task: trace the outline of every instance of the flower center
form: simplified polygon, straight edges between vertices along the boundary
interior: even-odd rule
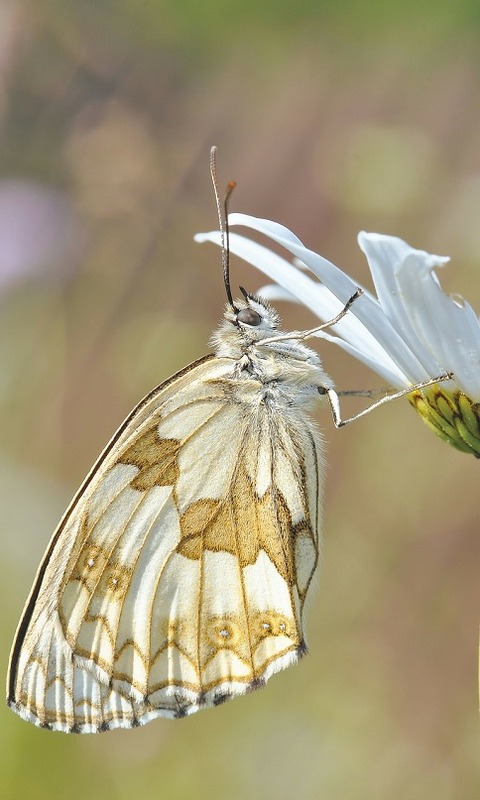
[[[445,441],[463,452],[470,452],[480,459],[480,403],[472,401],[469,397],[459,390],[452,392],[447,392],[438,386],[434,386],[425,390],[412,392],[408,397],[410,402],[420,415],[427,426]]]

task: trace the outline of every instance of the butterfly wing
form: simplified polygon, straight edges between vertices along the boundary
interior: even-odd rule
[[[270,675],[296,661],[305,650],[302,621],[305,599],[318,559],[320,444],[312,423],[295,415],[273,413],[260,401],[257,381],[236,381],[231,359],[206,357],[155,389],[137,406],[110,442],[72,502],[53,537],[32,589],[13,647],[7,688],[9,704],[24,718],[41,726],[69,732],[91,732],[143,724],[158,716],[179,717],[263,685]]]

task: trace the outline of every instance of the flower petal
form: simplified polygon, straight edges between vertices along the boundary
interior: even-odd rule
[[[350,315],[349,319],[342,320],[343,328],[339,335],[335,336],[325,331],[320,331],[315,335],[337,345],[380,375],[391,385],[407,386],[410,382],[370,333],[354,316]],[[310,299],[310,309],[323,319],[327,320],[336,316],[343,306],[325,286],[316,285],[315,290]],[[283,301],[298,302],[297,298],[291,292],[276,284],[272,284],[260,288],[258,294],[263,298],[270,301]]]
[[[358,287],[347,275],[326,259],[305,247],[295,235],[282,225],[247,215],[237,213],[228,215],[230,226],[242,225],[258,231],[272,239],[302,261],[344,305]],[[409,381],[416,382],[428,379],[429,375],[418,359],[387,318],[379,304],[369,293],[366,293],[353,304],[350,312],[339,324],[339,331],[347,324],[351,316],[358,318],[381,346],[383,352],[387,353],[404,376],[409,376],[409,380],[404,378],[402,385],[408,385]],[[256,264],[260,269],[264,269],[261,264]]]
[[[425,347],[419,339],[410,315],[411,304],[409,298],[405,297],[402,291],[409,288],[400,286],[398,278],[403,264],[410,258],[421,259],[429,255],[420,251],[416,251],[405,242],[397,237],[386,236],[374,233],[370,234],[362,231],[358,236],[359,246],[366,255],[379,300],[383,310],[396,329],[413,350],[430,376],[441,371],[440,365],[430,349]]]
[[[279,286],[293,299],[303,304],[325,322],[335,317],[344,305],[329,289],[310,278],[301,270],[267,248],[238,234],[230,233],[230,252],[242,258],[278,282]],[[395,385],[408,386],[410,380],[367,328],[354,314],[349,312],[332,330],[338,331],[339,337],[328,335],[321,332],[317,335],[337,344]],[[221,245],[221,235],[219,231],[212,232],[196,234],[195,241],[200,242],[208,241]],[[358,304],[363,297],[354,303],[354,307]]]
[[[433,269],[448,262],[448,258],[434,255],[412,248],[402,240],[377,234],[366,234],[362,232],[359,236],[359,243],[369,262],[382,306],[397,328],[412,347],[424,366],[432,375],[443,370],[453,372],[456,383],[470,396],[480,396],[480,325],[477,317],[470,305],[461,299],[457,300],[444,293]]]

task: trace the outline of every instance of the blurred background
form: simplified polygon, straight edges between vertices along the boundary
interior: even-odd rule
[[[355,239],[360,228],[401,236],[415,246],[453,257],[441,281],[480,309],[480,10],[474,0],[362,1],[278,0],[274,3],[179,0],[0,0],[0,520],[4,576],[0,588],[0,661],[5,672],[14,631],[41,555],[67,502],[105,443],[132,406],[152,387],[205,352],[224,303],[218,248],[193,243],[193,233],[217,226],[208,168],[209,147],[218,144],[220,181],[237,180],[231,209],[283,222],[306,243],[369,285],[368,273]],[[273,677],[265,690],[182,721],[159,720],[139,730],[75,738],[38,730],[0,706],[0,796],[7,798],[215,798],[405,800],[472,798],[478,790],[478,487],[479,464],[433,437],[405,401],[398,401],[344,430],[335,431],[327,409],[317,415],[327,442],[325,545],[321,585],[310,606],[308,632],[310,655],[298,666]],[[338,388],[373,388],[380,380],[326,342],[318,345]],[[256,290],[266,279],[234,260],[231,283]],[[313,322],[304,309],[286,305],[280,309],[287,327],[307,327]]]

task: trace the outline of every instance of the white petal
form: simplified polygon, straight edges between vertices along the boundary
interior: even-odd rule
[[[270,301],[284,301],[297,303],[298,301],[290,291],[276,284],[269,284],[260,288],[257,293],[263,299]]]
[[[359,244],[367,256],[382,305],[390,318],[394,317],[396,326],[411,345],[426,368],[434,375],[439,365],[442,370],[453,371],[456,383],[470,396],[478,397],[480,393],[480,326],[477,316],[469,304],[462,300],[458,301],[443,292],[433,268],[447,263],[449,259],[414,249],[399,238],[363,233],[359,234]],[[428,358],[432,364],[428,368]]]
[[[478,319],[472,307],[465,301],[459,302],[443,292],[435,274],[429,270],[419,270],[418,265],[406,262],[398,278],[410,288],[411,315],[419,337],[433,349],[443,368],[454,373],[455,381],[471,398],[480,397],[480,327]]]
[[[276,291],[275,298],[295,300],[302,303],[323,321],[327,321],[335,317],[344,305],[329,289],[313,280],[284,259],[258,243],[237,234],[230,233],[230,251],[247,261],[280,283],[278,287],[270,287],[269,294],[273,296],[272,291]],[[354,313],[349,312],[333,329],[338,332],[339,338],[319,332],[319,336],[337,344],[395,385],[406,386],[411,382],[410,371],[403,372],[374,336]],[[221,235],[217,230],[207,233],[197,234],[194,239],[198,242],[210,241],[221,245]],[[373,305],[377,302],[366,293],[369,300]],[[265,300],[270,298],[264,293]],[[280,297],[282,290],[284,295]]]
[[[407,386],[410,382],[393,361],[372,338],[374,344],[380,352],[375,352],[375,347],[369,348],[370,342],[362,342],[362,348],[355,347],[350,341],[346,341],[338,336],[334,336],[322,330],[315,335],[337,345],[380,375],[391,385]],[[263,298],[270,301],[282,301],[299,302],[290,292],[275,284],[271,284],[260,288],[258,294]],[[341,304],[336,300],[337,310]],[[370,333],[362,327],[367,335]],[[332,310],[331,316],[335,315]]]
[[[343,304],[352,296],[358,286],[347,275],[326,259],[305,247],[296,236],[283,226],[269,221],[241,214],[230,214],[229,225],[244,225],[265,234],[284,247],[308,266]],[[410,380],[414,382],[425,380],[431,375],[422,365],[416,356],[390,323],[376,300],[366,292],[352,307],[351,311],[338,326],[346,326],[352,315],[360,320],[380,345],[383,351],[388,353],[404,375],[408,375]],[[262,263],[255,265],[263,269]],[[291,291],[291,285],[285,285]]]
[[[280,256],[263,246],[238,234],[230,233],[229,242],[231,253],[240,257],[260,270],[294,295],[298,301],[310,308],[309,302],[316,285],[314,281],[303,272]],[[221,235],[217,230],[212,232],[198,234],[194,237],[195,241],[200,242],[210,241],[216,244],[221,245]]]
[[[421,258],[428,254],[413,250],[407,243],[396,237],[360,232],[358,236],[358,242],[360,247],[366,255],[379,300],[383,310],[394,327],[409,346],[430,375],[441,373],[442,369],[431,348],[426,347],[420,339],[411,318],[411,300],[404,295],[404,291],[409,287],[401,287],[398,280],[399,272],[405,261],[412,257]]]
[[[416,250],[399,238],[363,232],[359,234],[359,243],[368,260],[379,300],[366,291],[353,305],[349,312],[332,330],[336,335],[322,331],[316,334],[337,344],[397,386],[405,386],[449,371],[454,373],[456,383],[471,397],[480,397],[480,323],[473,309],[463,300],[457,301],[443,292],[433,269],[444,264],[450,259]],[[293,233],[278,223],[242,214],[230,214],[229,226],[242,225],[262,233],[290,252],[295,257],[293,264],[261,245],[237,234],[231,234],[231,250],[271,277],[279,286],[266,288],[264,296],[279,299],[294,299],[303,304],[325,322],[333,318],[358,287],[348,276],[326,259],[305,247]],[[210,241],[220,244],[221,238],[218,232],[196,235],[196,241]],[[321,283],[311,279],[304,272],[304,265],[320,279]]]

